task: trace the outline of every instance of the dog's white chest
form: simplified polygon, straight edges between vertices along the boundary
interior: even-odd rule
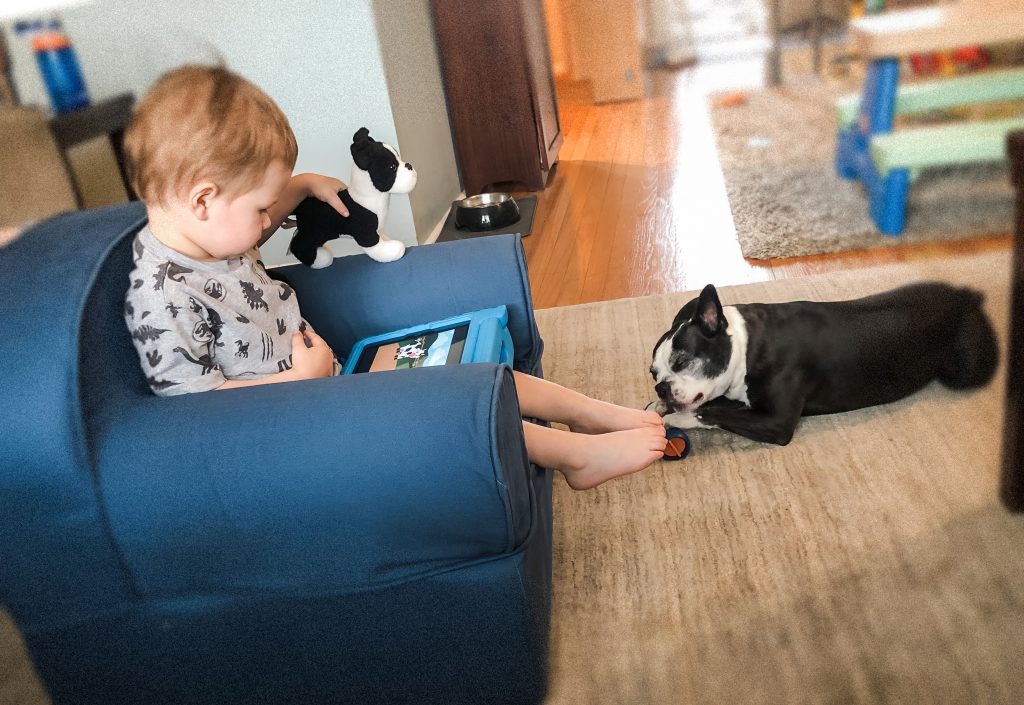
[[[734,307],[723,307],[723,312],[729,324],[728,332],[732,343],[732,348],[727,373],[729,380],[729,386],[724,394],[727,398],[739,401],[749,405],[746,380],[747,366],[748,333],[746,323],[741,313]]]

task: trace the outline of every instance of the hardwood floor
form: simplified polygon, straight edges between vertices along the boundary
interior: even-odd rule
[[[705,284],[730,285],[911,260],[943,257],[1011,247],[1011,235],[954,242],[878,248],[871,250],[777,260],[745,260],[741,254],[728,203],[706,101],[707,78],[699,67],[675,72],[652,73],[646,100],[600,105],[592,104],[585,84],[560,84],[558,94],[564,139],[559,162],[540,196],[532,234],[523,240],[531,277],[534,306],[542,308],[702,288]]]

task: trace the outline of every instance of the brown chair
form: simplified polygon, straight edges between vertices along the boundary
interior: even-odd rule
[[[0,229],[16,227],[51,216],[57,213],[77,209],[76,195],[68,166],[54,139],[46,118],[39,110],[25,107],[0,107],[0,182]]]
[[[1016,191],[1016,205],[1010,325],[1002,470],[1000,497],[1006,508],[1015,512],[1024,511],[1024,130],[1009,134],[1007,141],[1007,150],[1010,162],[1011,179]]]

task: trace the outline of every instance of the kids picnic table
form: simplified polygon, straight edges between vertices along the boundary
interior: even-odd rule
[[[1005,160],[1005,140],[1010,131],[1024,128],[1024,117],[980,121],[893,130],[895,115],[918,113],[979,103],[1024,98],[1024,67],[994,71],[899,86],[899,55],[921,53],[966,46],[1024,40],[1024,4],[1019,0],[960,0],[955,4],[886,13],[851,22],[852,41],[861,55],[870,61],[860,96],[846,96],[837,101],[839,124],[835,167],[842,178],[861,180],[868,194],[870,213],[879,231],[890,236],[903,233],[907,198],[912,174],[927,167]]]

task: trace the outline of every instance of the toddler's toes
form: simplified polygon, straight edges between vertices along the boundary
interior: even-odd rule
[[[663,426],[663,421],[661,416],[654,410],[646,410],[641,412],[643,423],[653,426]]]

